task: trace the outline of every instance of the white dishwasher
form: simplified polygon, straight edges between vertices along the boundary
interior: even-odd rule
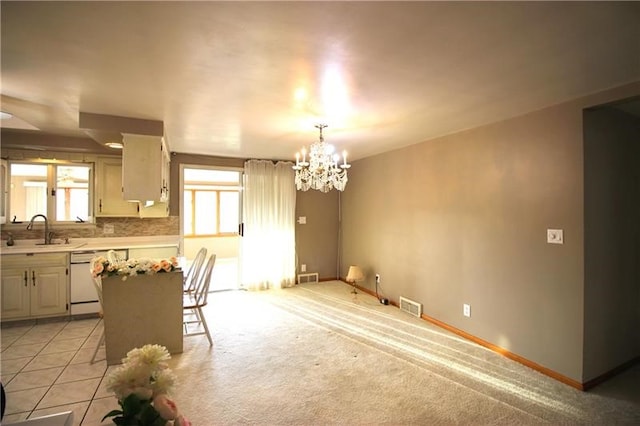
[[[70,311],[70,315],[74,315],[96,313],[100,311],[100,305],[90,270],[90,262],[93,257],[98,256],[102,256],[106,257],[108,251],[96,250],[79,251],[71,252],[70,257],[70,298],[71,302]],[[116,252],[120,258],[128,259],[128,249],[117,249]]]

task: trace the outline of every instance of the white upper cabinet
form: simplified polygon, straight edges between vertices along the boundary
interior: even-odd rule
[[[103,157],[98,159],[96,170],[96,204],[95,211],[97,217],[137,217],[139,213],[137,203],[124,200],[122,192],[123,191],[122,178],[122,163],[120,158],[114,157]]]
[[[137,201],[143,203],[147,201],[162,202],[168,202],[169,194],[169,171],[170,157],[164,141],[163,137],[128,134],[123,134],[123,140],[124,146],[122,159],[123,169],[123,196],[124,200]]]

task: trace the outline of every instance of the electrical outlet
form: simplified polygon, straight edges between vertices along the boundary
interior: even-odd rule
[[[471,315],[470,305],[468,304],[463,304],[463,315],[466,317],[470,317]]]
[[[301,264],[301,272],[306,272],[306,264]]]
[[[104,234],[113,234],[114,232],[114,225],[112,224],[104,224],[103,231]]]

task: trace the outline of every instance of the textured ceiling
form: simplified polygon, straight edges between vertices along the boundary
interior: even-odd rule
[[[20,127],[60,135],[88,135],[79,125],[80,112],[162,121],[171,151],[248,158],[290,159],[302,145],[318,140],[315,123],[328,123],[324,138],[356,159],[514,116],[640,79],[640,2],[209,2],[1,2],[1,109],[14,114],[14,120],[2,120],[2,127]]]

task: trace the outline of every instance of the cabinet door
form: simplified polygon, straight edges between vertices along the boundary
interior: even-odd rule
[[[162,178],[162,160],[163,152],[162,137],[140,135],[124,134],[123,137],[124,146],[123,151],[123,195],[125,199],[143,202],[148,201],[161,201],[163,197]]]
[[[96,211],[96,216],[103,217],[105,216],[138,217],[138,204],[124,200],[122,192],[122,161],[118,158],[102,158],[98,160],[97,172],[98,180],[97,184]]]
[[[162,167],[161,171],[162,183],[162,192],[161,201],[168,203],[169,199],[170,175],[170,155],[167,149],[165,144],[163,142],[162,147]]]
[[[30,290],[28,283],[28,270],[24,268],[8,269],[3,267],[1,281],[1,294],[2,298],[1,307],[1,318],[4,319],[24,317],[28,317],[30,312],[29,298]]]
[[[31,316],[38,316],[58,314],[63,314],[67,312],[67,295],[68,281],[67,268],[63,267],[41,267],[39,268],[34,268],[30,271],[31,285]]]

